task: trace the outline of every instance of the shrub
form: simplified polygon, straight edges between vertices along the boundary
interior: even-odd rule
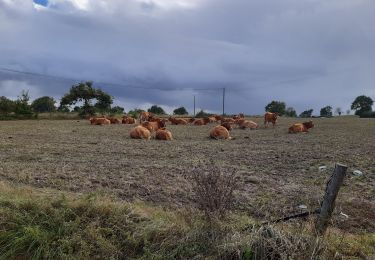
[[[308,109],[310,110],[303,111],[299,116],[299,117],[304,118],[310,118],[312,116],[313,110],[314,109]]]
[[[203,211],[208,220],[224,217],[232,207],[234,202],[234,192],[238,185],[235,170],[222,171],[222,169],[212,164],[193,168],[192,172],[193,182],[193,189],[195,193],[195,200],[199,209]]]
[[[332,107],[330,106],[325,106],[327,107],[323,107],[320,111],[320,116],[325,117],[332,117],[333,113],[332,112]]]
[[[285,102],[277,101],[272,101],[265,107],[265,111],[268,112],[277,113],[281,116],[285,114],[286,105]]]
[[[199,118],[211,116],[212,114],[204,112],[205,111],[201,110],[195,115],[195,117],[199,117]]]
[[[365,112],[362,112],[360,115],[361,118],[375,118],[375,111],[369,111]]]
[[[163,108],[159,106],[156,105],[152,105],[154,106],[150,106],[152,107],[148,109],[148,113],[149,112],[156,114],[162,115],[166,114]]]
[[[175,115],[187,115],[188,113],[188,112],[185,107],[180,107],[178,108],[173,111],[174,116]]]
[[[31,106],[32,110],[39,113],[48,112],[54,112],[56,109],[55,105],[56,101],[51,97],[46,96],[35,99],[32,103]]]
[[[372,106],[374,102],[371,97],[366,96],[362,95],[363,96],[358,96],[353,102],[350,109],[355,110],[355,115],[357,115],[361,116],[361,114],[371,112],[372,110]]]
[[[288,107],[285,111],[285,115],[289,117],[297,117],[297,115],[296,110],[292,107]]]

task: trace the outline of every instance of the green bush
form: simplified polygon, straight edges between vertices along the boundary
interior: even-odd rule
[[[359,115],[361,119],[362,118],[375,118],[375,111],[366,111],[368,112],[363,112]]]
[[[195,115],[195,117],[200,118],[202,118],[207,117],[212,115],[212,114],[204,112],[206,111],[201,110]]]
[[[166,114],[163,108],[159,106],[155,105],[152,105],[154,106],[150,106],[152,107],[148,109],[148,113],[149,112],[160,115],[164,115]]]

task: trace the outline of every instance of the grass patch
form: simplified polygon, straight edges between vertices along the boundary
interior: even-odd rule
[[[308,228],[296,228],[293,224],[261,227],[245,214],[229,214],[225,219],[207,223],[203,213],[191,208],[186,208],[173,211],[157,207],[152,207],[142,202],[124,203],[110,197],[93,193],[84,195],[64,193],[53,190],[14,187],[0,181],[0,259],[96,259],[190,259],[194,258],[227,259],[256,259],[273,258],[284,259],[309,258],[314,254],[320,257],[331,257],[338,252],[345,256],[370,256],[374,254],[374,235],[358,236],[345,236],[331,232],[326,240],[330,243],[318,243]]]

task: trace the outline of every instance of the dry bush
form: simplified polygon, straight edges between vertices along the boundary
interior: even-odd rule
[[[223,169],[213,164],[206,164],[194,168],[192,172],[193,188],[195,196],[195,201],[199,209],[203,211],[206,217],[210,220],[224,217],[233,206],[235,198],[234,192],[239,186],[239,181],[236,174],[235,169]]]

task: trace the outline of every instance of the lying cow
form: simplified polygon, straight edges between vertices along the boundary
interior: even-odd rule
[[[244,114],[243,113],[239,113],[241,114],[235,115],[232,117],[234,120],[238,120],[239,119],[244,118]]]
[[[170,140],[174,139],[172,137],[172,133],[168,130],[165,129],[165,128],[161,128],[157,130],[155,135],[155,139],[160,140]]]
[[[135,124],[136,122],[136,120],[134,118],[125,116],[122,118],[122,124]]]
[[[193,121],[193,125],[198,126],[200,126],[205,125],[209,123],[209,119],[208,118],[205,118],[201,119],[196,119]]]
[[[111,124],[120,124],[121,122],[121,120],[117,118],[113,117],[106,117],[109,121],[110,119]]]
[[[148,129],[144,127],[139,125],[140,126],[137,126],[130,131],[130,137],[134,139],[145,139],[149,140],[151,137],[151,133]]]
[[[246,128],[253,130],[253,129],[257,129],[258,128],[258,124],[250,120],[240,120],[240,122],[238,124],[239,128],[242,129],[248,129]]]
[[[227,123],[220,125],[214,127],[210,132],[210,137],[214,139],[231,139],[229,132],[230,129],[231,131],[231,125]]]
[[[93,125],[110,125],[111,123],[111,121],[104,117],[91,117],[89,120],[92,126]]]
[[[188,124],[187,120],[181,118],[177,118],[169,117],[169,119],[168,119],[172,124],[173,125],[186,125]]]
[[[232,118],[222,118],[221,123],[226,123],[235,124],[236,122],[236,120]]]
[[[307,133],[309,129],[314,127],[314,125],[312,121],[307,121],[309,122],[299,123],[293,124],[293,125],[289,127],[289,133],[294,133],[303,132]]]
[[[264,125],[267,127],[270,122],[272,123],[273,127],[275,127],[278,116],[277,113],[266,112],[264,116]]]
[[[161,128],[164,128],[166,126],[166,122],[164,120],[160,120],[159,118],[159,120],[155,122],[151,122],[147,121],[142,123],[141,125],[146,128],[150,131],[156,131]]]
[[[146,121],[150,121],[149,119],[154,116],[153,113],[149,112],[142,111],[140,114],[139,118],[139,122],[141,123]]]

